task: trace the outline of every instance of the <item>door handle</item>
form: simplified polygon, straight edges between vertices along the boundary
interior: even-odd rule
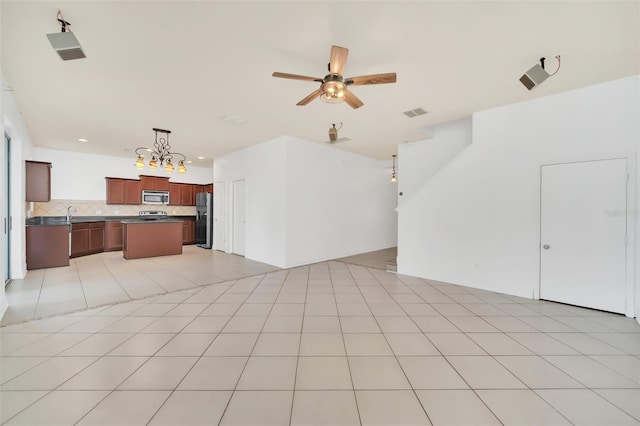
[[[543,244],[543,249],[547,250],[550,249],[550,245],[546,244],[544,246]]]

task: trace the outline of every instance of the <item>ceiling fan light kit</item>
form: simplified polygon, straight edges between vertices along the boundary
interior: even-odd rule
[[[396,83],[396,73],[390,73],[360,76],[346,79],[342,76],[348,55],[348,49],[334,45],[331,49],[330,63],[328,64],[329,72],[324,78],[320,78],[277,72],[272,73],[273,77],[320,82],[320,87],[296,104],[302,106],[306,105],[316,98],[320,97],[322,101],[329,103],[336,103],[345,102],[355,110],[365,104],[352,92],[346,88],[350,85],[363,85]]]

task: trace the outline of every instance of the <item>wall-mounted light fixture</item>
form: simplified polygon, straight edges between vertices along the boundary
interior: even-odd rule
[[[332,126],[329,130],[329,136],[330,142],[336,142],[338,138],[338,130],[342,128],[343,124],[344,123],[340,123],[340,127],[336,127],[336,124],[332,124]]]
[[[545,57],[540,58],[540,65],[537,64],[531,68],[520,78],[520,82],[529,90],[531,90],[543,82],[549,77],[555,75],[559,71],[560,67],[560,55],[555,56],[558,62],[558,67],[554,73],[550,74],[545,70]]]
[[[185,162],[186,158],[182,153],[170,152],[169,135],[172,131],[155,128],[153,128],[155,135],[155,140],[153,148],[140,147],[135,150],[137,157],[135,165],[139,169],[144,169],[144,159],[143,152],[150,152],[152,157],[148,164],[151,171],[152,170],[157,170],[159,160],[161,168],[164,165],[166,171],[170,173],[175,169],[172,161],[175,155],[183,158],[178,162],[178,173],[183,174],[186,172]],[[164,137],[158,137],[158,133],[163,133],[167,135]]]
[[[64,20],[60,11],[57,14],[57,19],[61,26],[61,33],[46,34],[52,46],[62,59],[66,61],[69,60],[84,58],[86,57],[75,35],[71,32],[70,25],[71,25],[68,21]]]
[[[397,183],[396,172],[395,162],[396,156],[395,153],[392,157],[393,164],[392,171],[391,183]]]

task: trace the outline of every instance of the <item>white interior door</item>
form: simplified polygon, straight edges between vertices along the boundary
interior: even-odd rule
[[[627,212],[626,199],[627,167],[625,159],[606,160],[541,166],[541,245],[540,298],[543,299],[619,313],[625,313],[626,297],[626,228]]]
[[[246,203],[246,187],[245,180],[233,181],[233,188],[232,197],[233,201],[232,242],[232,252],[241,255],[245,256],[245,243],[246,211],[245,207]]]
[[[226,195],[226,186],[225,182],[214,183],[214,197],[213,195],[214,211],[213,228],[214,234],[214,248],[222,251],[226,251]]]

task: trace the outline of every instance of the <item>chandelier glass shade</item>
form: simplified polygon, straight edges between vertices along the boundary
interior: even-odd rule
[[[169,141],[169,135],[172,131],[154,128],[155,136],[155,141],[152,148],[140,147],[135,150],[137,157],[135,164],[138,169],[144,169],[144,152],[150,152],[151,158],[148,164],[150,170],[155,171],[159,166],[164,168],[167,173],[172,173],[174,169],[173,161],[174,157],[178,162],[178,173],[183,174],[186,172],[185,162],[186,158],[183,154],[176,152],[171,152],[171,147]],[[157,136],[160,132],[161,136]]]

